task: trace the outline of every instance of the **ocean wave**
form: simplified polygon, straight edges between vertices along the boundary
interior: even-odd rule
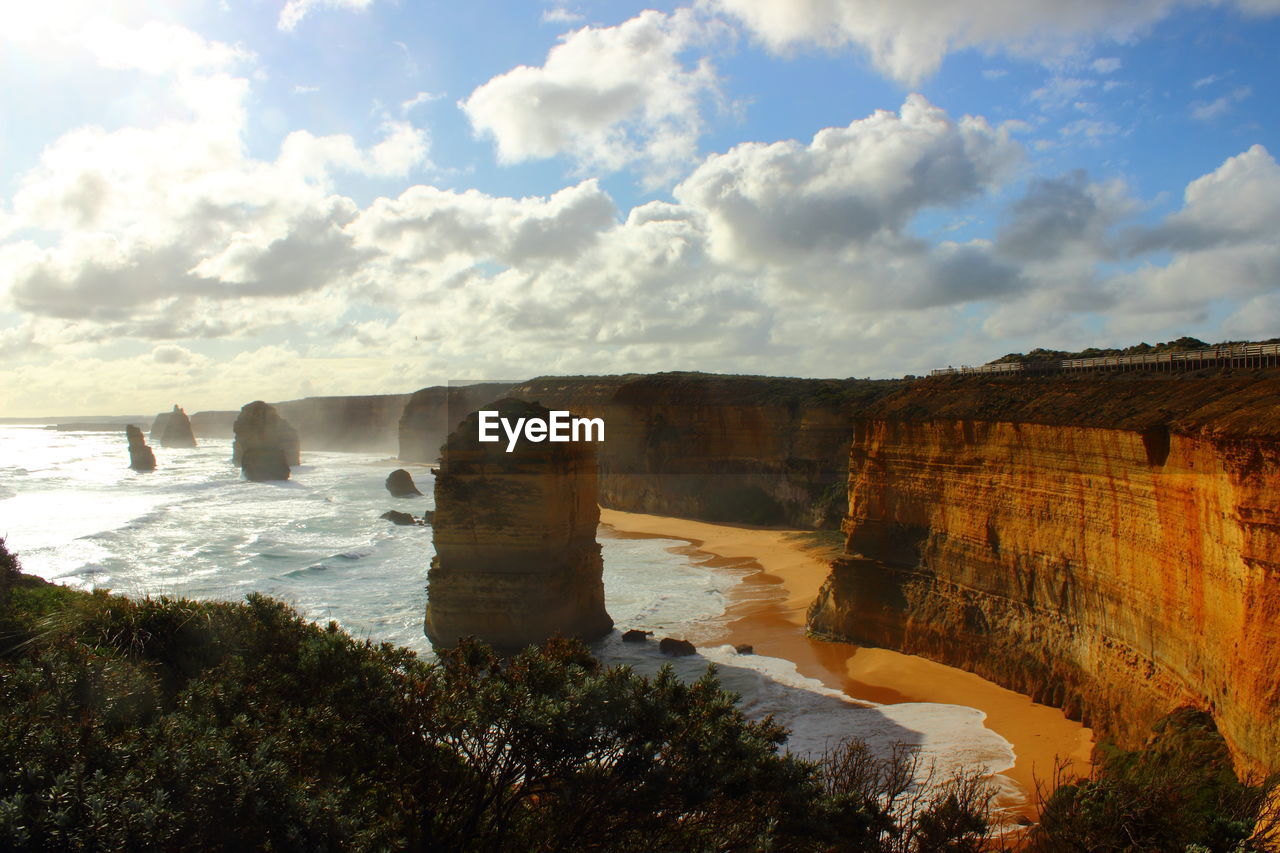
[[[331,567],[322,563],[318,563],[313,565],[291,571],[279,576],[281,579],[290,578],[300,578],[312,576],[329,571]]]

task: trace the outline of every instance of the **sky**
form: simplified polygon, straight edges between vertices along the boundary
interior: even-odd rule
[[[3,5],[0,27],[0,417],[237,408],[250,400],[402,392],[453,381],[672,370],[826,377],[894,377],[1044,347],[1071,350],[1195,336],[1210,342],[1280,336],[1280,0],[692,0],[647,6],[619,0],[468,0],[47,0]]]

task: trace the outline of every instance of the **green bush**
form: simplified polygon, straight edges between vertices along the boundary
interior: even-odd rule
[[[876,853],[971,853],[992,848],[990,791],[979,774],[935,780],[905,746],[883,759],[853,738],[812,763],[778,751],[788,733],[772,721],[748,721],[711,671],[693,684],[681,682],[668,667],[649,679],[623,667],[603,667],[577,642],[556,640],[506,659],[470,641],[428,663],[404,648],[355,640],[333,625],[313,625],[279,602],[252,594],[242,604],[84,594],[17,575],[0,620],[0,751],[0,850],[30,850],[845,851]],[[1218,735],[1196,717],[1170,721],[1147,752],[1114,754],[1092,778],[1065,787],[1051,798],[1039,842],[1054,850],[1227,850],[1246,836],[1259,810],[1258,788],[1236,783]],[[1119,833],[1141,841],[1123,847]]]
[[[1152,851],[1200,851],[1226,853],[1272,849],[1253,839],[1256,830],[1264,838],[1280,824],[1273,798],[1278,779],[1237,780],[1227,747],[1209,714],[1185,707],[1157,722],[1148,746],[1140,751],[1104,750],[1090,779],[1060,780],[1045,806],[1034,840],[1034,849],[1046,853],[1061,851]]]
[[[506,659],[470,641],[428,663],[405,649],[353,639],[336,627],[309,624],[284,605],[255,594],[240,604],[86,594],[34,581],[18,583],[2,615],[11,628],[0,649],[0,850],[320,850],[810,850],[925,851],[911,835],[982,837],[986,810],[949,801],[896,815],[884,784],[912,771],[878,764],[856,740],[843,748],[869,774],[851,774],[849,761],[806,762],[778,750],[788,733],[772,721],[748,722],[712,672],[688,685],[668,668],[648,679],[624,667],[602,667],[580,643],[557,640]]]

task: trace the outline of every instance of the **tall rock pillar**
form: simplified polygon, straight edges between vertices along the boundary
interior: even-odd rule
[[[257,481],[289,480],[291,467],[299,465],[299,441],[297,432],[272,406],[262,401],[255,401],[243,407],[234,424],[233,463],[240,466],[246,479]]]
[[[474,636],[503,651],[543,642],[556,633],[591,640],[609,633],[613,624],[604,606],[601,549],[595,538],[599,517],[595,447],[587,442],[532,442],[522,437],[508,454],[506,437],[492,443],[478,442],[478,415],[473,412],[450,437],[442,449],[442,465],[435,478],[434,556],[429,573],[425,633],[436,647],[451,647],[462,637]],[[505,419],[548,418],[549,410],[536,403],[506,399],[490,405]]]

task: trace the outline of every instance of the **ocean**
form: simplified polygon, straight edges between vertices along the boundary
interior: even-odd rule
[[[431,471],[425,466],[409,466],[423,497],[393,498],[383,482],[398,461],[371,455],[305,451],[289,482],[263,484],[244,481],[231,462],[230,440],[203,439],[195,450],[155,448],[158,469],[150,474],[130,471],[124,432],[57,431],[37,425],[0,426],[0,533],[28,573],[81,589],[105,588],[132,597],[163,595],[235,601],[256,590],[286,602],[311,621],[335,621],[354,636],[404,645],[427,657],[433,652],[422,631],[428,565],[432,555],[431,528],[396,526],[378,516],[392,508],[418,515],[433,508]],[[757,719],[769,714],[792,731],[788,749],[815,755],[849,736],[861,737],[885,754],[897,740],[917,745],[937,773],[944,775],[979,767],[994,775],[1014,764],[1011,744],[983,725],[983,712],[962,706],[927,703],[880,704],[851,702],[842,694],[798,673],[791,662],[759,655],[737,655],[731,646],[716,644],[729,594],[742,575],[732,569],[708,569],[677,552],[684,542],[617,537],[603,524],[600,531],[607,608],[619,630],[592,646],[599,659],[649,673],[668,663],[684,678],[696,679],[715,663],[724,686],[740,695],[744,713]],[[699,655],[675,660],[658,654],[656,643],[622,644],[619,631],[634,627],[699,641]]]

